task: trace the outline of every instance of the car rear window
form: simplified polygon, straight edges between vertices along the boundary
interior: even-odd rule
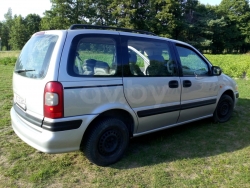
[[[56,43],[58,39],[58,35],[50,35],[40,34],[34,36],[26,43],[21,52],[19,57],[18,58],[16,63],[15,70],[16,73],[29,78],[40,79],[45,77],[47,72],[48,67],[51,57],[53,51]]]

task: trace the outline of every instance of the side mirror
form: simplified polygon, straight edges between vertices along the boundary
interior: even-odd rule
[[[222,69],[221,68],[217,66],[213,66],[212,69],[212,75],[215,76],[220,76],[222,72]]]

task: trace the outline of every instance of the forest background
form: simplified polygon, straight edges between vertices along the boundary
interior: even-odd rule
[[[51,9],[44,12],[43,18],[36,14],[30,14],[25,17],[18,15],[12,15],[11,7],[4,16],[5,20],[0,23],[1,50],[20,50],[34,32],[43,30],[62,29],[67,29],[73,24],[86,24],[121,27],[150,31],[160,36],[180,40],[188,43],[194,46],[204,53],[218,54],[227,53],[246,53],[250,51],[250,11],[249,0],[222,0],[220,4],[214,6],[201,4],[198,0],[152,0],[148,1],[142,0],[71,0],[51,0]]]

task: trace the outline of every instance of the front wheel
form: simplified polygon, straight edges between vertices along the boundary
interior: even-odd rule
[[[127,127],[123,121],[119,119],[115,118],[106,118],[98,122],[87,137],[84,149],[84,152],[87,158],[92,162],[100,166],[106,166],[112,164],[116,162],[122,157],[125,150],[126,149],[129,142],[129,133]]]
[[[215,122],[223,123],[227,121],[231,118],[233,112],[233,108],[234,104],[233,100],[230,96],[226,95],[222,95],[222,96],[218,103],[215,111],[213,115],[213,118]]]

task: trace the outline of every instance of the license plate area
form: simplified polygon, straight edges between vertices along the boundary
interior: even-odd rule
[[[20,96],[16,94],[14,94],[14,103],[15,103],[19,106],[24,110],[26,111],[26,102],[25,98],[23,98]]]

